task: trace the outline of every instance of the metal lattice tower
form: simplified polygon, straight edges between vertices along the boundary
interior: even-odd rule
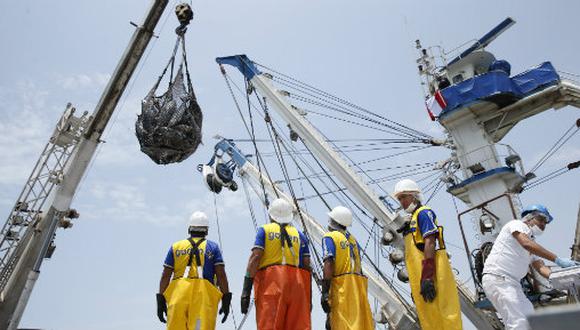
[[[51,137],[42,152],[33,170],[8,217],[0,234],[0,292],[3,292],[13,271],[21,256],[24,249],[36,227],[43,215],[43,209],[54,188],[62,182],[64,171],[90,119],[86,112],[80,117],[74,117],[75,109],[69,102]]]

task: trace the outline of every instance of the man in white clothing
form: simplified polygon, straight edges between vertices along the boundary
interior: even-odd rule
[[[527,298],[522,289],[520,281],[527,273],[530,265],[544,277],[549,278],[551,271],[539,257],[549,260],[564,268],[573,266],[577,263],[569,259],[558,257],[554,254],[535,242],[535,237],[539,236],[553,219],[546,207],[539,205],[530,205],[523,210],[521,220],[512,220],[503,227],[494,243],[492,250],[485,262],[483,272],[482,285],[486,295],[502,318],[506,329],[530,329],[526,316],[533,313],[534,309],[532,304]]]

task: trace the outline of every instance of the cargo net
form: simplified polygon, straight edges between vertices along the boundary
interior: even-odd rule
[[[135,128],[141,151],[147,155],[157,164],[166,164],[180,162],[184,160],[194,153],[201,142],[202,136],[201,132],[203,115],[197,101],[191,82],[187,63],[184,36],[186,29],[185,25],[181,25],[176,31],[178,36],[171,58],[154,86],[142,102],[142,110],[136,121]],[[168,90],[160,96],[155,95],[158,88],[169,68],[170,73]],[[174,75],[174,70],[176,55],[180,45],[182,50],[182,60]]]

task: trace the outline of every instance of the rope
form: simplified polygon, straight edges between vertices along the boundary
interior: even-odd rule
[[[580,130],[580,119],[572,125],[556,142],[537,163],[533,167],[529,172],[534,172],[538,169],[551,157],[568,141]],[[577,128],[574,130],[575,126]],[[566,136],[569,134],[568,138]]]
[[[326,109],[347,115],[352,117],[370,122],[377,125],[389,128],[395,132],[397,132],[399,136],[417,137],[417,135],[400,129],[392,125],[387,124],[371,118],[353,113],[341,107],[331,106],[335,104],[329,105],[325,105],[324,103],[301,96],[293,94],[290,94],[290,98],[303,102],[307,104],[319,106]]]
[[[573,169],[577,168],[579,162],[574,162],[576,163],[570,163],[569,165],[562,168],[556,170],[542,177],[531,182],[527,185],[523,187],[525,191],[536,187],[542,184],[552,180],[572,170]]]
[[[414,171],[426,168],[426,167],[430,167],[436,164],[437,163],[432,162],[430,163],[412,164],[397,166],[381,168],[367,169],[366,172],[375,172],[380,171],[382,172],[388,170],[404,168],[415,167],[415,169],[409,171],[415,172]],[[309,179],[310,178],[315,178],[323,176],[324,172],[317,172],[308,176]],[[290,181],[294,181],[305,180],[308,177],[297,177],[295,178],[290,179]],[[360,171],[355,169],[355,173],[360,173]],[[333,173],[332,176],[336,176]]]
[[[257,158],[257,162],[260,178],[259,178],[263,193],[264,197],[264,203],[267,209],[269,205],[268,197],[265,190],[265,186],[262,177],[262,172],[260,158],[261,160],[260,154],[258,150],[257,144],[255,142],[253,143],[255,152]],[[255,138],[255,133],[252,113],[251,110],[251,103],[249,97],[250,90],[247,79],[245,81],[246,91],[247,91],[246,95],[246,99],[248,108],[248,112],[250,120],[251,133],[250,138],[253,139]],[[275,191],[275,192],[277,196],[277,192]]]
[[[225,70],[224,71],[222,66],[222,76],[223,76],[229,91],[234,101],[234,103],[242,121],[244,125],[249,136],[251,137],[253,136],[249,127],[244,117],[237,99],[235,96],[234,92],[231,85],[234,82],[230,82],[229,76],[227,74]]]
[[[243,115],[241,108],[237,99],[233,91],[232,84],[238,91],[238,92],[242,93],[240,87],[228,78],[229,78],[224,68],[220,66],[222,74],[223,75],[231,95],[234,100],[235,105],[237,110],[249,136],[250,136],[250,141],[253,143],[255,150],[258,150],[257,145],[254,140],[255,135],[248,125]],[[260,161],[264,163],[263,159],[260,153],[256,151],[256,157],[257,157],[259,171],[261,175]],[[266,177],[271,181],[271,177],[266,167],[263,171],[266,173]],[[257,110],[255,106],[250,102],[248,97],[247,100],[249,109],[252,107]],[[245,94],[247,95],[248,89],[246,88]],[[251,114],[250,110],[247,111]],[[263,182],[260,183],[263,185]]]
[[[370,111],[364,108],[345,100],[307,84],[300,81],[289,76],[267,67],[261,64],[254,62],[258,66],[268,70],[275,73],[280,76],[289,79],[289,81],[279,77],[276,77],[276,79],[289,83],[315,93],[317,93],[343,105],[349,106],[363,113],[365,113],[393,124],[399,127],[400,130],[406,130],[420,136],[427,138],[431,138],[429,135],[406,126],[389,119],[376,113]]]
[[[149,57],[157,42],[157,38],[152,38],[151,44],[146,52],[135,73],[129,83],[129,86],[123,96],[117,111],[113,113],[110,124],[105,129],[107,130],[101,135],[101,140],[106,141],[116,124],[120,113],[125,107],[127,101],[132,92],[136,82],[141,73],[143,68],[148,61]],[[99,156],[102,149],[99,144],[94,155],[90,161],[88,166],[81,179],[77,188],[77,193],[73,197],[73,201],[81,190],[84,185],[87,175],[94,166],[95,161]],[[168,13],[160,26],[160,31],[163,31],[168,19],[170,15]]]
[[[299,210],[300,207],[296,198],[295,190],[292,184],[286,162],[284,159],[287,156],[291,157],[301,174],[304,175],[305,179],[300,178],[300,182],[306,180],[311,187],[319,194],[321,193],[315,186],[313,180],[320,180],[324,186],[329,187],[325,181],[328,180],[338,187],[338,184],[316,158],[313,158],[320,168],[318,171],[314,171],[312,167],[301,154],[304,150],[299,153],[293,148],[291,143],[286,143],[283,137],[279,135],[276,128],[277,124],[272,121],[267,111],[267,107],[261,101],[257,94],[256,96],[259,104],[264,112],[264,118],[270,118],[267,122],[268,134],[270,138],[259,142],[265,142],[272,143],[274,150],[274,154],[279,164],[296,206]],[[340,105],[343,100],[336,98],[334,102],[329,102],[306,97],[307,101],[313,101],[321,106],[334,108],[342,114],[349,116],[353,116],[362,121],[367,121],[372,123],[372,125],[367,125],[358,121],[351,121],[359,125],[365,125],[372,129],[387,133],[398,134],[405,137],[390,143],[410,143],[423,144],[420,146],[411,146],[407,148],[402,152],[386,155],[360,163],[356,163],[359,168],[360,173],[363,173],[372,180],[377,181],[368,175],[369,170],[363,169],[359,166],[375,161],[392,158],[400,155],[424,149],[431,146],[430,142],[426,143],[429,136],[420,132],[415,134],[410,129],[402,126],[391,125],[376,119],[381,117],[375,114],[368,116],[355,113],[352,109],[348,109]],[[375,257],[379,261],[379,252],[383,253],[387,248],[381,248],[380,243],[375,236],[376,232],[380,227],[378,221],[374,221],[372,227],[367,226],[356,213],[355,217],[362,226],[369,234],[363,251],[363,255],[372,266],[378,274],[391,288],[396,289],[392,282],[390,283],[384,274],[373,260],[366,251],[370,243],[371,239],[374,239]],[[346,205],[351,204],[354,208],[359,209],[361,214],[374,220],[371,216],[366,213],[345,191],[340,192],[332,195],[339,200],[348,199],[348,203],[342,203]],[[327,141],[332,141],[335,148],[341,153],[350,152],[357,150],[361,150],[362,144],[347,146],[336,144],[341,140],[333,140],[326,138]],[[248,131],[255,149],[257,149],[257,138],[248,125],[246,125]],[[305,169],[318,173],[314,176],[309,176],[305,173]],[[251,107],[256,108],[255,104],[248,104],[248,113],[252,115]],[[229,84],[230,80],[226,78],[230,92],[233,96],[233,87]],[[363,151],[369,151],[384,150],[379,148],[369,148]],[[320,199],[330,208],[328,203],[324,197],[319,196]],[[369,145],[377,146],[388,143],[370,143]],[[306,145],[306,151],[312,156],[312,154]],[[352,159],[345,155],[350,162],[354,163]],[[239,88],[235,83],[231,82],[238,90]],[[348,121],[348,119],[340,118],[338,120]],[[396,166],[404,169],[406,166]],[[327,176],[324,180],[323,173]],[[247,102],[249,98],[246,94]],[[304,219],[302,219],[305,229]],[[403,149],[398,147],[395,149]],[[414,173],[418,175],[422,173]],[[251,118],[252,123],[254,118]],[[428,146],[423,145],[428,143]],[[306,165],[303,168],[302,164]]]
[[[213,195],[214,203],[214,207],[216,220],[218,235],[219,244],[224,255],[225,247],[224,248],[221,232],[221,227],[219,217],[217,202],[217,195],[214,191]],[[235,318],[235,314],[232,305],[230,305],[230,313],[232,316],[232,320],[234,324],[234,328],[237,328],[237,323]]]
[[[285,179],[289,179],[289,173],[281,153],[281,149],[277,132],[271,123],[271,121],[265,123],[269,124],[268,131],[269,135],[271,130],[274,135],[277,149],[280,153],[279,159],[282,171]],[[312,240],[307,228],[306,224],[301,212],[299,203],[297,201],[295,192],[292,185],[289,182],[288,186],[295,206],[298,212],[298,214],[301,220],[304,233],[308,238],[311,245],[312,245]],[[315,278],[318,288],[320,292],[322,291],[321,286],[321,276],[317,273],[313,271],[312,273]],[[313,249],[317,264],[322,265],[322,260],[317,249],[313,247]],[[268,111],[267,110],[264,106],[264,111]]]

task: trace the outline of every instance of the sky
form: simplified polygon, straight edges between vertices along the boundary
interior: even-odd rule
[[[204,114],[204,144],[185,162],[164,166],[156,165],[141,152],[133,130],[141,99],[146,95],[168,59],[175,37],[173,30],[176,25],[172,0],[154,33],[158,36],[152,40],[104,135],[102,144],[72,203],[81,215],[70,230],[58,230],[54,256],[43,263],[41,274],[21,322],[21,327],[65,330],[72,329],[163,329],[155,314],[155,297],[165,255],[171,243],[186,236],[188,215],[195,210],[203,210],[212,218],[209,239],[220,240],[233,296],[234,318],[240,322],[239,301],[246,264],[255,233],[243,192],[225,192],[215,197],[205,190],[196,166],[210,159],[216,133],[226,137],[247,138],[214,57],[245,53],[252,59],[431,135],[441,136],[441,129],[426,116],[415,61],[414,41],[419,37],[424,45],[440,45],[449,50],[480,36],[509,15],[518,22],[487,49],[510,62],[515,74],[549,59],[558,70],[580,74],[577,14],[580,4],[573,0],[547,6],[545,1],[487,1],[483,7],[476,1],[288,1],[193,1],[195,16],[186,37],[192,82]],[[141,22],[149,1],[40,1],[24,0],[16,2],[0,1],[0,115],[0,213],[7,216],[68,101],[80,111],[92,112],[134,29],[130,22]],[[571,172],[521,195],[522,203],[545,203],[556,219],[539,241],[559,255],[569,255],[580,199],[580,175]],[[550,110],[517,125],[502,141],[518,151],[529,169],[578,117],[578,109],[567,107],[556,111]],[[449,195],[440,192],[431,203],[446,229],[448,242],[460,245],[455,212]],[[580,159],[580,141],[577,135],[545,165],[544,173]],[[463,251],[449,249],[461,279],[469,279]],[[322,311],[314,296],[313,329],[322,329]],[[312,215],[324,221],[324,210],[314,207]],[[232,316],[220,329],[233,329]],[[256,328],[252,316],[243,328]],[[258,210],[259,221],[264,221],[263,210]],[[332,133],[332,125],[320,128]],[[216,233],[218,220],[222,238]]]

